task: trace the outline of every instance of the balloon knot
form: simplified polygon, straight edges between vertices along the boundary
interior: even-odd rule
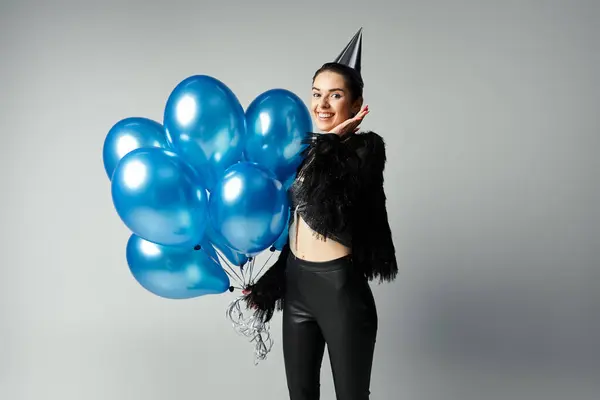
[[[201,245],[196,245],[194,248],[194,250],[200,250],[201,249]]]

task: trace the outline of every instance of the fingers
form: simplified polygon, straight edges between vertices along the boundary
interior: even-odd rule
[[[352,122],[357,125],[357,126],[352,128],[352,132],[354,133],[358,132],[360,128],[358,126],[362,121],[364,118],[369,112],[368,105],[366,105],[355,117]]]
[[[353,119],[349,119],[341,123],[331,130],[330,133],[342,133],[347,131],[349,126],[355,122]]]
[[[356,115],[355,119],[360,120],[362,120],[369,112],[368,105],[367,105]]]

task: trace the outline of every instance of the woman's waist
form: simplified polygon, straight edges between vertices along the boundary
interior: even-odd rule
[[[296,258],[303,259],[308,261],[323,262],[348,256],[352,251],[351,247],[338,241],[330,237],[326,238],[313,230],[304,222],[302,218],[298,218],[298,220],[293,222],[290,226],[289,234],[290,244],[290,248]]]
[[[290,261],[292,264],[305,270],[319,272],[327,272],[339,270],[348,270],[349,266],[352,262],[352,254],[348,253],[337,256],[333,256],[333,258],[318,259],[306,258],[300,257],[294,253],[294,249],[290,249],[287,259],[288,266],[287,271],[290,272],[294,268],[289,268]]]

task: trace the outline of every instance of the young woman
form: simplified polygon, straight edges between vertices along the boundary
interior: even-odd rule
[[[345,63],[341,54],[335,62],[324,64],[313,76],[311,111],[316,125],[322,133],[310,133],[302,163],[298,169],[296,179],[289,190],[293,213],[290,223],[288,242],[283,248],[276,262],[257,282],[245,289],[245,302],[255,310],[255,316],[265,322],[270,320],[275,310],[283,310],[283,348],[287,381],[291,400],[317,400],[320,396],[320,373],[325,345],[328,349],[337,398],[341,400],[369,400],[371,370],[378,325],[376,305],[368,282],[377,277],[382,281],[392,281],[397,273],[395,250],[387,217],[386,198],[383,187],[383,172],[386,159],[384,140],[374,132],[357,133],[359,125],[369,112],[368,107],[363,107],[363,83],[360,71],[360,42],[358,56]]]

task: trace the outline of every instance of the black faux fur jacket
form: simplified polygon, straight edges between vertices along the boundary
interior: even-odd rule
[[[319,234],[326,237],[349,227],[352,233],[352,245],[353,263],[364,275],[370,281],[378,278],[380,282],[395,280],[398,270],[394,246],[387,213],[383,174],[386,162],[385,142],[381,136],[374,132],[369,131],[341,136],[329,133],[309,133],[305,141],[306,147],[302,154],[302,161],[297,170],[297,176],[303,175],[304,179],[298,190],[298,197],[309,203],[304,216],[307,223]],[[246,288],[250,291],[244,297],[246,304],[255,310],[254,315],[264,322],[269,322],[275,310],[282,310],[285,299],[285,267],[290,248],[288,239],[277,260],[255,283]]]

